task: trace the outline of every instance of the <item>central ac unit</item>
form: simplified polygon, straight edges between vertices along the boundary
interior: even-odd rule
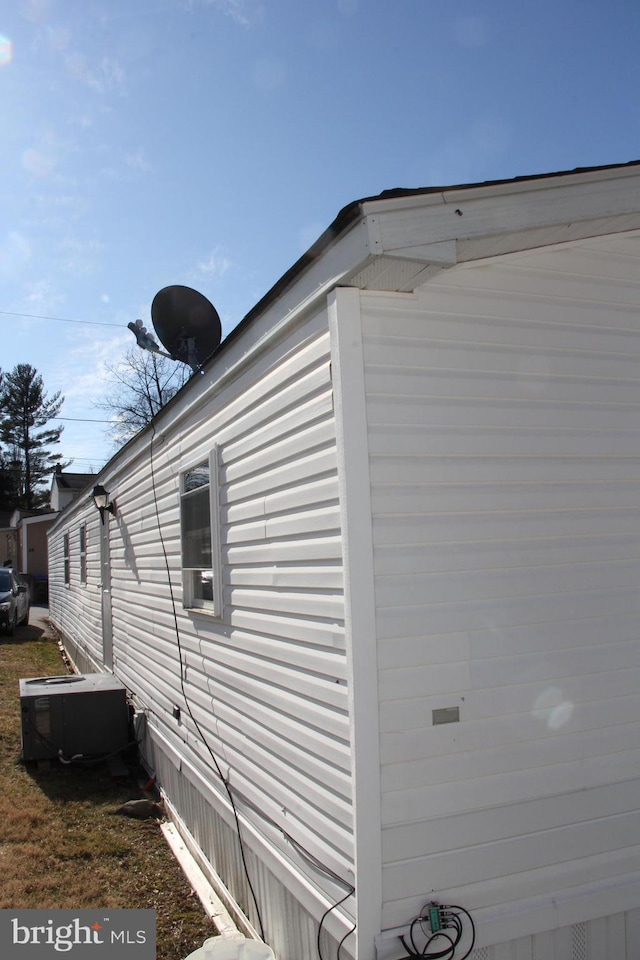
[[[22,723],[22,749],[24,761],[58,758],[64,761],[105,757],[124,750],[130,742],[129,725],[129,712],[124,685],[108,672],[91,674],[19,679]]]

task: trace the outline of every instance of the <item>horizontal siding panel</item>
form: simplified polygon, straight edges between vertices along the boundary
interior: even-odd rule
[[[540,310],[539,301],[534,301],[529,310],[520,298],[489,295],[483,296],[481,300],[475,295],[468,301],[469,314],[465,316],[464,293],[457,300],[458,309],[441,312],[436,292],[430,290],[428,313],[420,312],[413,314],[410,309],[395,313],[392,326],[383,313],[375,323],[375,314],[368,314],[365,324],[368,345],[373,348],[378,340],[387,340],[394,345],[405,339],[419,342],[423,344],[433,341],[443,343],[452,341],[466,345],[470,343],[548,348],[551,343],[554,350],[589,351],[602,351],[607,354],[637,349],[637,336],[640,331],[640,324],[632,309],[618,313],[607,323],[603,322],[602,311],[590,304],[593,314],[574,306],[573,320],[566,319],[570,311],[551,314]],[[636,285],[636,295],[640,289],[640,285]]]
[[[221,522],[230,524],[258,517],[296,510],[336,499],[338,494],[336,477],[332,476],[324,479],[315,479],[311,482],[298,487],[290,487],[277,493],[235,503],[220,510]]]
[[[383,790],[391,792],[401,783],[405,790],[419,789],[426,781],[468,784],[477,778],[498,775],[520,770],[538,770],[541,777],[545,776],[547,766],[570,764],[589,756],[589,762],[596,762],[597,758],[616,753],[634,753],[638,743],[639,723],[634,722],[593,731],[566,733],[561,725],[555,729],[556,735],[509,744],[505,742],[464,752],[460,750],[409,762],[389,762],[384,765],[382,776]],[[565,713],[568,717],[573,708],[568,701]]]
[[[255,452],[249,457],[230,463],[226,463],[224,448],[220,453],[222,464],[221,481],[228,484],[263,470],[271,470],[278,464],[282,469],[292,457],[298,456],[304,452],[310,453],[316,448],[324,448],[330,443],[335,444],[335,427],[331,417],[307,428]],[[281,482],[286,483],[288,478],[284,473]]]
[[[335,477],[337,465],[335,448],[332,444],[306,456],[292,456],[288,462],[285,475],[280,466],[272,469],[266,469],[255,475],[250,475],[242,479],[231,480],[227,470],[225,474],[226,483],[220,493],[220,501],[222,505],[267,495],[275,491],[287,491],[297,484],[303,483],[311,478],[318,479]]]
[[[480,659],[521,653],[528,654],[534,651],[551,655],[555,652],[569,648],[602,643],[602,638],[615,635],[618,642],[636,641],[640,630],[640,616],[623,617],[610,614],[588,619],[570,619],[555,622],[552,630],[541,630],[538,624],[522,625],[499,629],[491,626],[483,628],[479,625],[475,630],[443,635],[429,634],[427,643],[424,635],[411,639],[391,640],[380,647],[379,664],[383,669],[417,666],[468,659],[473,649],[474,657]]]
[[[599,256],[599,270],[593,275],[583,272],[574,276],[570,260],[566,269],[558,269],[558,261],[564,259],[556,257],[556,267],[553,271],[536,264],[535,255],[519,262],[505,263],[488,272],[478,268],[460,271],[456,279],[458,297],[466,295],[474,301],[491,299],[497,289],[503,297],[511,296],[518,303],[528,299],[535,303],[555,303],[559,300],[602,309],[602,305],[628,307],[632,310],[640,295],[640,284],[638,277],[623,279],[611,265],[614,258]],[[443,283],[440,291],[445,292]]]
[[[538,832],[534,837],[524,836],[489,844],[471,845],[463,849],[386,865],[383,876],[383,886],[395,896],[408,896],[421,885],[443,889],[518,873],[525,862],[530,870],[550,866],[558,861],[577,860],[627,847],[631,836],[637,836],[639,813],[635,812],[584,824],[577,824],[560,829]]]
[[[376,601],[381,607],[405,605],[410,606],[431,601],[444,603],[464,597],[465,602],[495,598],[513,598],[615,588],[634,588],[640,584],[640,559],[596,563],[586,561],[561,564],[530,565],[523,568],[500,568],[477,570],[444,571],[430,574],[384,576],[376,579]]]
[[[271,516],[251,522],[223,525],[225,544],[277,538],[297,538],[317,532],[325,534],[340,528],[340,513],[338,503],[302,511],[295,511],[291,514]]]
[[[595,701],[576,703],[564,698],[564,691],[559,686],[548,686],[540,691],[529,713],[514,713],[509,715],[470,719],[474,707],[469,701],[473,698],[466,695],[462,710],[463,722],[451,726],[448,731],[426,724],[430,721],[425,708],[421,714],[426,726],[381,734],[380,752],[382,764],[394,764],[425,760],[451,752],[454,745],[457,754],[485,750],[488,744],[514,745],[527,741],[557,736],[559,729],[564,736],[582,729],[597,737],[606,716],[606,723],[616,726],[635,723],[637,715],[637,703],[634,695],[615,696]]]
[[[262,634],[275,635],[304,644],[311,644],[344,650],[346,645],[344,622],[333,619],[324,621],[302,616],[297,617],[265,611],[241,610],[230,609],[227,619],[230,625],[239,629],[254,630],[258,636]]]
[[[372,501],[378,515],[391,514],[395,515],[445,512],[450,513],[457,509],[463,513],[497,510],[537,510],[543,503],[546,510],[567,509],[609,509],[613,503],[618,507],[640,507],[639,481],[621,481],[614,483],[604,481],[576,482],[539,482],[524,480],[518,483],[490,482],[465,483],[391,484],[373,486]]]
[[[523,821],[527,822],[527,835],[535,835],[540,831],[560,828],[599,819],[634,813],[640,809],[640,781],[633,780],[600,786],[575,794],[566,794],[513,805],[504,804],[462,814],[437,818],[427,818],[421,823],[414,823],[387,828],[383,832],[383,841],[387,862],[396,862],[405,858],[410,859],[430,853],[437,853],[520,836]]]
[[[587,764],[584,757],[574,762],[548,766],[531,770],[517,769],[498,775],[474,778],[472,791],[465,789],[465,781],[445,782],[416,788],[385,793],[383,797],[382,816],[384,826],[424,820],[426,810],[433,818],[494,805],[517,803],[536,797],[551,797],[562,793],[579,791],[618,781],[626,781],[640,759],[640,750],[618,752],[592,759]]]
[[[341,595],[332,596],[319,592],[315,594],[309,591],[296,593],[289,591],[251,590],[233,587],[225,590],[225,602],[234,607],[249,609],[271,611],[280,610],[284,607],[293,614],[303,614],[309,617],[330,618],[343,616],[343,599]]]
[[[284,662],[272,662],[263,656],[251,656],[243,652],[236,652],[228,646],[221,657],[216,660],[215,672],[217,678],[232,685],[233,678],[237,675],[246,685],[251,679],[255,684],[255,697],[268,700],[268,691],[283,688],[305,699],[311,699],[319,703],[342,709],[346,709],[346,690],[335,675],[328,676],[314,675],[310,668],[305,671],[295,669]],[[340,666],[337,660],[332,663],[334,673],[341,674]],[[310,664],[313,657],[309,657]]]
[[[403,636],[424,635],[427,628],[437,634],[475,629],[480,625],[500,627],[516,626],[528,623],[550,624],[558,620],[569,619],[576,617],[586,618],[600,615],[603,609],[616,609],[623,617],[640,614],[640,597],[635,587],[631,589],[596,590],[588,592],[549,594],[532,598],[524,597],[506,597],[489,600],[467,601],[462,599],[454,603],[435,603],[403,607],[387,607],[378,610],[378,634],[381,639]]]
[[[265,776],[270,776],[284,784],[289,783],[298,803],[304,803],[320,808],[327,819],[346,826],[350,825],[350,777],[342,771],[329,768],[323,758],[298,748],[288,740],[283,741],[268,730],[249,723],[246,716],[227,713],[226,719],[221,715],[212,716],[209,710],[197,711],[197,697],[194,693],[191,704],[192,710],[197,719],[200,730],[209,744],[224,743],[224,764],[228,764],[235,770],[247,772],[253,767],[259,767]],[[278,792],[270,791],[275,800],[285,801],[284,790],[279,786]],[[244,759],[234,762],[227,751],[232,751],[238,756],[242,755]],[[252,758],[247,762],[247,747],[251,748]]]
[[[324,392],[303,403],[299,404],[279,417],[265,420],[263,424],[259,426],[252,422],[252,428],[242,439],[230,440],[224,445],[223,462],[228,465],[241,458],[249,456],[265,447],[273,444],[278,440],[302,429],[306,429],[310,423],[332,414],[332,392],[326,388]]]
[[[331,763],[335,752],[341,755],[341,748],[350,741],[348,719],[343,711],[327,709],[323,704],[312,702],[307,704],[295,692],[275,687],[271,692],[265,687],[252,691],[251,684],[240,676],[234,687],[231,682],[234,677],[220,670],[221,678],[219,682],[209,680],[207,689],[212,710],[227,710],[238,719],[247,716],[284,733],[286,737],[303,746],[305,733],[309,741],[309,749],[319,750],[321,744],[325,741],[327,764]],[[344,769],[343,763],[338,763],[340,767]]]
[[[579,554],[593,562],[611,560],[612,562],[635,561],[638,556],[638,535],[629,534],[609,537],[551,537],[535,539],[511,539],[488,541],[467,541],[433,544],[411,544],[398,551],[395,544],[376,547],[376,568],[380,577],[407,574],[416,574],[442,571],[481,570],[496,568],[536,567],[542,564],[556,565],[571,564]]]
[[[316,563],[321,560],[342,562],[342,545],[341,538],[337,533],[332,536],[309,536],[286,541],[270,541],[266,543],[249,544],[241,543],[226,546],[223,550],[223,562],[228,565],[237,566],[259,562],[268,563],[283,563],[301,561]]]
[[[196,636],[185,634],[181,640],[183,654],[193,666],[204,674],[211,669],[215,671],[217,663],[227,664],[229,656],[238,658],[244,656],[250,660],[263,659],[270,663],[282,663],[287,666],[320,675],[344,679],[346,670],[343,650],[308,644],[292,643],[280,636],[259,635],[238,630],[231,630],[226,638],[217,642],[214,646]]]
[[[640,668],[640,650],[636,639],[624,642],[611,641],[604,644],[585,646],[576,646],[555,652],[549,649],[537,650],[505,656],[482,659],[477,656],[458,663],[432,664],[422,667],[397,668],[386,672],[381,694],[383,700],[410,698],[433,693],[439,689],[448,690],[456,689],[445,686],[447,676],[460,675],[452,672],[464,669],[467,675],[469,686],[474,689],[499,688],[504,685],[526,684],[535,681],[560,681],[565,677],[604,673],[610,671]]]
[[[269,785],[263,787],[276,803],[284,804],[304,821],[310,819],[308,808],[315,808],[311,818],[322,819],[323,831],[329,832],[349,827],[351,818],[349,793],[347,779],[333,771],[329,772],[321,761],[314,765],[308,757],[302,768],[298,763],[298,754],[291,746],[270,741],[267,731],[260,731],[260,739],[252,742],[246,734],[246,726],[240,732],[234,727],[218,720],[214,728],[223,735],[223,764],[233,770],[234,774],[252,780],[256,785],[262,780]],[[215,747],[212,728],[207,725],[206,717],[198,719],[200,730],[208,744]],[[251,760],[247,759],[247,748],[252,752]],[[335,832],[334,841],[343,834]]]
[[[254,740],[258,739],[260,732],[266,730],[271,741],[275,738],[282,739],[285,750],[291,744],[298,752],[309,753],[311,764],[317,764],[319,758],[342,778],[350,772],[349,741],[335,734],[327,736],[327,732],[310,726],[299,713],[290,710],[284,712],[271,703],[262,703],[253,698],[243,697],[228,688],[218,688],[219,696],[213,697],[209,684],[205,685],[204,674],[195,684],[200,707],[209,717],[209,725],[218,717],[228,725],[239,729],[244,726],[251,733]],[[211,734],[215,739],[220,739],[215,726]]]
[[[419,697],[381,702],[380,723],[382,732],[418,731],[432,725],[431,709],[451,705],[460,705],[462,719],[469,719],[516,716],[536,710],[543,728],[554,721],[554,709],[561,706],[558,719],[568,721],[569,715],[566,707],[571,706],[578,712],[582,703],[604,703],[616,697],[623,698],[637,694],[639,678],[636,669],[619,671],[609,671],[602,675],[596,673],[562,678],[559,683],[545,683],[537,682],[516,684],[509,687],[490,687],[464,691],[443,688],[431,696],[425,692]],[[455,737],[459,726],[448,725],[438,735],[444,738]],[[463,692],[464,701],[451,695]]]
[[[316,567],[312,566],[298,567],[268,564],[270,565],[236,567],[225,573],[224,578],[225,582],[235,586],[254,586],[264,588],[272,588],[285,589],[289,588],[306,589],[342,589],[343,583],[342,567]]]
[[[406,395],[372,397],[368,405],[370,425],[444,427],[487,427],[492,429],[515,426],[519,429],[552,427],[556,429],[583,429],[587,423],[590,429],[614,429],[633,428],[637,426],[640,404],[623,403],[565,402],[526,398],[513,399],[506,405],[503,400],[478,398],[461,399],[448,397]]]
[[[384,452],[390,456],[405,456],[413,451],[416,455],[447,456],[465,455],[519,456],[554,456],[559,454],[578,456],[623,456],[640,448],[640,427],[602,431],[585,425],[581,430],[547,426],[543,428],[521,428],[513,426],[478,427],[472,426],[425,427],[413,429],[399,425],[389,426],[375,425],[369,435],[370,451],[374,456]]]
[[[640,481],[640,458],[632,455],[614,459],[599,456],[587,457],[565,457],[560,454],[550,458],[528,456],[524,457],[500,457],[499,477],[496,477],[496,456],[466,456],[438,457],[427,454],[422,456],[388,457],[384,455],[372,457],[370,463],[370,471],[373,487],[396,484],[415,485],[427,485],[441,483],[461,484],[512,483],[518,484],[535,482],[550,483],[578,482],[586,484],[594,482],[627,483]]]
[[[507,540],[555,537],[577,537],[581,535],[604,536],[640,535],[640,509],[613,507],[590,510],[581,509],[513,511],[496,509],[492,511],[424,513],[420,515],[379,515],[374,518],[374,534],[376,545],[426,543],[436,544],[455,541]]]
[[[427,378],[431,370],[471,371],[500,374],[521,371],[525,374],[534,374],[552,377],[558,374],[587,378],[637,378],[637,356],[633,351],[621,352],[578,351],[551,347],[544,348],[522,344],[455,343],[450,341],[397,339],[382,337],[367,341],[364,348],[365,367],[384,363],[389,367],[419,367]]]
[[[273,354],[258,359],[253,367],[243,372],[231,386],[224,403],[214,402],[211,406],[211,419],[209,433],[219,434],[223,428],[229,430],[232,437],[252,429],[252,423],[262,423],[316,390],[319,384],[329,380],[329,359],[330,347],[325,318],[320,312],[316,317],[310,319],[308,329],[309,335],[304,343],[299,343],[299,332],[294,332],[282,344],[283,353],[276,360]]]
[[[591,249],[584,245],[579,249],[568,248],[563,252],[561,272],[563,276],[567,273],[577,276],[591,279],[603,277],[610,280],[623,280],[638,284],[638,259],[640,252],[636,239],[628,237],[617,240],[622,247],[615,253],[616,237],[608,237],[607,247],[614,255],[607,259],[606,268],[603,268],[603,256],[597,248],[597,240],[592,242],[596,245]],[[520,271],[534,271],[537,277],[542,269],[547,276],[548,271],[552,274],[558,272],[557,258],[553,252],[538,250],[535,255],[523,261],[513,258]]]
[[[562,403],[583,402],[586,395],[591,403],[637,403],[638,381],[637,373],[624,376],[607,376],[605,372],[577,373],[570,374],[558,366],[552,371],[549,363],[541,362],[535,353],[530,355],[516,355],[512,356],[513,366],[503,362],[501,369],[483,369],[476,365],[465,370],[464,366],[438,368],[433,362],[428,366],[398,364],[394,366],[385,365],[382,356],[379,363],[370,363],[366,369],[366,386],[372,398],[381,395],[413,395],[417,398],[424,396],[487,400],[497,399],[514,400],[530,399]]]

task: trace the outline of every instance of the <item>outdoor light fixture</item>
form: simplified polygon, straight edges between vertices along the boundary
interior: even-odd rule
[[[102,485],[96,485],[93,489],[92,495],[95,505],[99,512],[101,517],[101,521],[104,525],[104,516],[105,512],[108,512],[115,516],[115,502],[109,502],[109,495]]]

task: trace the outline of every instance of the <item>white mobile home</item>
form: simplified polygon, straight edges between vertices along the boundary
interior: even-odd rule
[[[101,523],[89,490],[62,513],[50,532],[50,609],[80,671],[110,670],[125,683],[141,716],[142,753],[166,796],[177,825],[205,869],[215,870],[280,960],[395,960],[406,955],[410,925],[429,901],[463,906],[476,923],[475,960],[542,957],[558,960],[635,960],[640,954],[640,477],[640,164],[467,186],[390,192],[349,205],[309,252],[273,288],[157,418],[96,476],[115,505]],[[451,956],[458,960],[471,943],[465,938]]]

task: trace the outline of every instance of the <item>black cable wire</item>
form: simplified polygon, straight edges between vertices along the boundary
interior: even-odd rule
[[[343,944],[347,940],[349,936],[355,932],[357,926],[355,923],[352,927],[344,936],[338,945],[336,956],[336,960],[340,960],[340,955]]]
[[[427,904],[420,913],[411,923],[407,934],[409,943],[404,935],[400,935],[399,939],[408,954],[400,960],[449,960],[466,960],[472,952],[475,943],[476,933],[474,921],[466,909],[457,905],[437,905],[438,913],[442,923],[441,929],[432,932],[428,917],[424,912],[435,904]],[[456,958],[456,951],[463,937],[464,929],[459,913],[464,914],[469,922],[471,933],[471,941],[469,946],[463,954]],[[420,949],[416,942],[414,934],[419,925],[426,943]],[[430,946],[439,939],[448,941],[449,946],[433,951]],[[450,929],[455,929],[455,936],[449,933]],[[428,931],[425,931],[425,923],[429,924]]]
[[[325,911],[320,921],[317,933],[317,949],[319,960],[325,960],[322,952],[321,941],[321,936],[324,924],[329,915],[345,902],[354,892],[354,888],[351,888],[344,897],[335,903]],[[337,960],[339,960],[339,953],[345,938],[339,944],[337,956]],[[352,929],[347,936],[351,934],[354,931]]]
[[[153,455],[153,444],[155,437],[155,426],[152,420],[151,424],[152,432],[150,444],[150,472],[153,498],[160,542],[166,569],[173,615],[180,667],[180,686],[188,713],[196,729],[214,764],[217,773],[225,788],[231,807],[235,822],[241,860],[246,880],[255,908],[262,940],[266,942],[263,922],[256,894],[251,879],[246,859],[245,849],[237,807],[229,784],[224,776],[217,760],[192,711],[186,691],[184,676],[184,666],[179,626],[168,557],[164,541],[160,519],[156,488]]]

